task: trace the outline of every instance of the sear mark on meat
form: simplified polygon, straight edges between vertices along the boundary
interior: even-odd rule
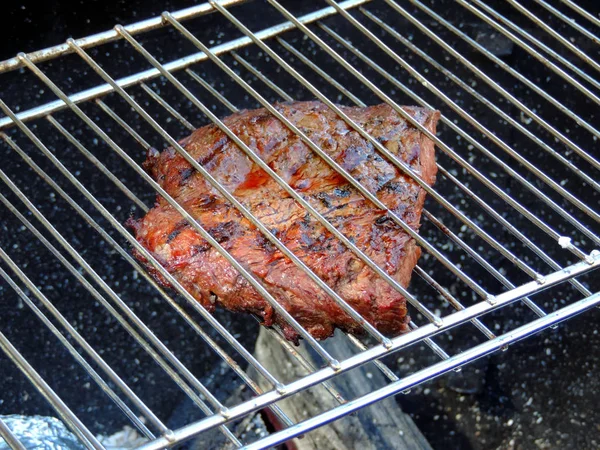
[[[406,299],[359,259],[249,158],[217,126],[209,125],[195,131],[180,142],[186,151],[229,191],[299,258],[369,322],[386,335],[393,336],[408,330]],[[354,244],[403,286],[407,286],[421,252],[413,239],[381,211],[371,204],[349,183],[329,166],[280,121],[264,109],[238,112],[224,119],[224,123],[266,163]],[[351,333],[359,333],[362,327],[352,319],[300,269],[289,260],[176,152],[170,148],[160,152],[151,148],[144,166],[159,184],[210,233],[231,255],[253,274],[289,313],[317,339],[326,339],[338,328]],[[266,326],[278,325],[290,341],[298,342],[299,335],[218,252],[203,239],[160,195],[156,205],[141,219],[128,221],[138,241],[157,258],[164,268],[210,312],[218,305],[233,311],[257,314]],[[411,227],[418,230],[426,193],[418,184],[377,153],[371,145],[321,102],[275,103],[275,108]],[[433,185],[437,171],[433,142],[389,106],[378,105],[364,108],[341,107],[346,114],[407,165],[427,184]],[[403,107],[404,111],[435,135],[439,112],[419,107]],[[169,284],[148,264],[149,272],[165,286]],[[134,252],[142,262],[147,263],[141,255]]]

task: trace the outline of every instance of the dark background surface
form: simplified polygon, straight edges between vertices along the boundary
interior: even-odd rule
[[[461,448],[576,449],[596,448],[600,442],[600,403],[598,310],[594,310],[551,331],[512,347],[508,352],[499,353],[464,371],[468,392],[456,392],[462,376],[453,374],[413,390],[409,395],[397,397],[402,407],[411,413],[435,449]],[[59,264],[23,231],[3,206],[1,244],[57,305],[102,354],[166,422],[176,411],[183,396],[132,342],[97,304],[83,305],[89,299],[72,278],[70,283],[63,281]],[[95,235],[85,225],[71,219],[67,204],[49,197],[46,185],[9,157],[3,168],[72,242],[114,288],[193,372],[214,380],[215,357],[150,287],[136,279],[127,265],[107,256],[105,247],[90,244]],[[184,1],[72,2],[3,2],[4,25],[1,31],[0,60],[10,57],[19,51],[30,51],[63,42],[68,36],[79,37],[108,29],[116,23],[127,23],[192,4]],[[122,415],[100,394],[89,388],[89,379],[22,304],[6,284],[0,283],[0,330],[6,334],[94,432],[111,433],[123,426]],[[0,360],[0,413],[53,414],[42,398],[6,358]],[[515,48],[504,60],[533,79],[539,78],[540,85],[563,98],[564,84],[542,79],[548,71],[538,66],[522,51]],[[0,95],[10,106],[40,103],[39,85],[23,90],[18,80],[0,85]],[[426,349],[418,347],[391,359],[390,364],[402,373],[409,373],[413,367],[435,362]],[[247,347],[251,348],[258,326],[222,312],[218,316]],[[519,149],[527,152],[529,141],[497,124],[497,118],[486,111],[475,109],[476,116]],[[515,306],[487,321],[497,331],[533,317],[525,308]],[[597,106],[574,95],[566,104],[598,127]],[[570,293],[560,291],[539,299],[547,311],[576,299]],[[277,15],[261,16],[257,9],[245,8],[243,19],[259,29],[264,22],[278,23]],[[217,38],[220,31],[232,31],[220,21],[200,20],[199,31]],[[137,62],[121,60],[119,46],[114,46],[112,70],[133,73]],[[68,91],[87,86],[85,80],[68,81],[66,69],[54,66],[47,69],[64,80]],[[134,187],[143,186],[115,160],[107,159],[117,174]],[[466,335],[454,342],[441,341],[446,349],[456,351],[474,342]],[[465,288],[441,271],[435,277],[460,294]],[[163,57],[168,61],[187,49],[172,46],[165,40]],[[102,192],[103,183],[91,173],[85,184],[94,192]],[[351,77],[340,73],[338,79],[360,94],[365,92]],[[246,99],[234,87],[223,87],[223,92],[245,106]],[[546,12],[543,17],[568,37],[581,38],[564,26],[559,26]],[[598,205],[598,198],[583,187],[576,193],[591,204]],[[77,122],[65,114],[56,115],[70,131],[78,128]],[[101,199],[111,212],[121,203],[117,195]],[[525,103],[537,105],[539,100],[526,90],[517,94]],[[283,2],[290,7],[312,9],[320,2]],[[49,133],[45,137],[54,151],[65,143]],[[457,24],[462,22],[460,7],[446,14]],[[581,145],[598,155],[595,144],[582,136]],[[549,159],[544,169],[556,172],[555,177],[565,176]],[[509,89],[513,81],[497,70],[497,78]],[[87,166],[74,159],[69,167],[86,173]],[[291,84],[287,91],[299,98],[309,97]],[[469,56],[488,70],[495,70],[474,53]],[[430,44],[424,49],[441,61],[437,48]],[[120,212],[119,220],[140,213],[129,209]],[[291,37],[291,42],[309,52],[311,47]],[[452,85],[440,78],[440,86],[454,94]],[[448,11],[449,2],[437,1],[431,4]],[[457,65],[456,73],[470,81],[468,73]],[[208,77],[218,81],[218,72],[205,69]],[[599,61],[597,47],[584,47]],[[51,130],[47,124],[39,123],[38,133]],[[507,12],[504,2],[487,2]],[[459,203],[459,194],[448,194],[448,200]],[[462,107],[477,108],[467,100],[460,99]],[[578,2],[592,11],[594,1]],[[143,198],[150,205],[154,194],[149,191]],[[194,125],[207,122],[196,113]],[[494,285],[483,272],[477,278]],[[94,146],[92,138],[81,136],[90,147]],[[174,106],[190,110],[182,100]],[[173,128],[173,132],[183,137],[185,130]],[[521,200],[521,193],[515,187],[512,194]],[[490,253],[490,262],[503,264]],[[133,157],[143,160],[141,148]],[[50,166],[39,157],[38,161],[45,169]],[[577,137],[577,126],[568,135]],[[585,40],[577,40],[577,45],[587,45]],[[164,83],[158,86],[169,92]],[[531,201],[523,194],[523,202]],[[74,300],[80,308],[72,308]],[[80,310],[91,314],[78,315]],[[227,110],[218,109],[220,116]]]

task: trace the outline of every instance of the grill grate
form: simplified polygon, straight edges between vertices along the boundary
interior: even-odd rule
[[[0,269],[6,302],[16,296],[40,320],[95,383],[149,441],[141,448],[161,450],[217,426],[235,447],[266,448],[290,439],[388,396],[402,392],[600,304],[600,293],[591,273],[600,266],[600,215],[597,211],[600,167],[595,142],[600,135],[593,116],[584,118],[578,104],[600,105],[597,71],[598,19],[580,6],[565,0],[558,7],[536,0],[536,13],[513,0],[506,2],[512,17],[478,0],[457,0],[470,21],[466,26],[449,12],[418,1],[325,0],[327,6],[301,15],[272,0],[251,3],[266,17],[276,18],[274,25],[252,33],[238,9],[250,6],[243,0],[211,2],[39,51],[0,62],[0,75],[16,85],[40,86],[42,101],[2,94],[0,128],[8,165],[0,170],[1,200],[11,232],[36,248],[45,248],[62,268],[53,272],[55,289],[75,277],[83,295],[96,300],[98,308],[81,308],[93,317],[101,307],[197,406],[206,417],[172,431],[124,375],[127,363],[113,364],[102,343],[94,340],[39,278],[50,265],[36,270],[3,239],[0,248]],[[395,338],[384,337],[289,250],[177,143],[177,139],[208,120],[219,127],[290,195],[372,269],[406,297],[413,309],[412,332]],[[147,212],[153,193],[159,193],[285,317],[323,359],[323,367],[314,367],[273,329],[269,332],[310,374],[285,386],[255,359],[248,344],[232,332],[222,315],[211,316],[122,226],[130,211]],[[275,245],[366,329],[365,337],[348,336],[357,352],[344,360],[326,350],[284,310],[266,287],[241,265],[140,167],[141,155],[156,143],[171,145]],[[322,158],[415,239],[425,251],[408,291],[390,277],[259,158],[217,118],[231,111],[260,105],[270,110]],[[420,235],[406,224],[270,105],[274,101],[317,97],[429,193]],[[430,188],[336,107],[335,103],[364,104],[385,101],[434,141],[438,150],[438,184]],[[132,301],[140,284],[176,312],[177,318],[255,394],[253,400],[226,406],[198,377],[145,317],[149,305]],[[7,328],[0,328],[0,347],[88,448],[103,448],[95,436],[11,342]],[[277,406],[277,401],[321,383],[340,405],[297,424]],[[391,383],[359,398],[345,399],[327,380],[366,363],[374,364]],[[100,253],[134,273],[138,281],[125,291],[94,260],[92,247],[99,241],[80,242],[76,231],[55,223],[59,213],[101,235]],[[253,442],[241,442],[229,425],[262,407],[269,407],[285,428]],[[530,79],[486,47],[480,37],[487,32],[539,62],[539,78]],[[389,355],[420,343],[427,345],[439,360],[404,375],[388,365]],[[441,131],[434,137],[398,107],[409,102],[442,110]],[[110,75],[117,70],[99,50],[109,48],[152,68],[121,76]],[[164,291],[129,254],[133,246],[176,288],[179,298]],[[98,80],[93,86],[66,94],[65,74],[76,68],[84,79]],[[206,26],[208,16],[226,31],[224,41],[215,43],[195,23]],[[580,38],[571,40],[539,18],[544,10]],[[177,40],[182,57],[164,62],[163,39]],[[451,337],[476,330],[480,340],[455,349]],[[0,419],[0,435],[17,449],[20,444]],[[273,387],[264,393],[245,364]],[[536,105],[528,104],[520,96],[525,89],[535,94]],[[436,54],[423,50],[425,41],[435,46]],[[510,86],[497,81],[499,75],[510,77]],[[558,90],[542,80],[550,76]]]

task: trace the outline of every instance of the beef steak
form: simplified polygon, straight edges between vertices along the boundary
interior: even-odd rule
[[[292,198],[214,124],[197,129],[180,143],[184,149],[261,221],[284,244],[368,321],[384,334],[395,335],[407,330],[408,317],[405,298],[358,258]],[[412,238],[365,198],[266,109],[236,112],[223,121],[235,134],[328,220],[400,284],[406,288],[421,251]],[[144,166],[164,189],[204,227],[236,260],[257,277],[282,306],[316,339],[331,337],[336,327],[348,332],[360,332],[360,326],[350,317],[300,269],[280,252],[179,154],[171,147],[162,152],[150,151]],[[288,339],[298,341],[298,334],[215,249],[210,246],[160,195],[156,204],[142,219],[129,221],[139,242],[210,312],[219,304],[232,311],[253,313],[261,317],[264,325],[279,325]],[[418,230],[426,191],[379,154],[374,147],[321,102],[275,103],[277,110],[305,133],[311,140],[414,229]],[[341,107],[344,112],[407,165],[429,185],[434,183],[437,170],[433,142],[388,106],[383,104],[364,108]],[[417,107],[402,107],[406,112],[434,134],[440,112]],[[168,284],[148,265],[150,272],[163,284]],[[139,253],[135,256],[147,263]]]

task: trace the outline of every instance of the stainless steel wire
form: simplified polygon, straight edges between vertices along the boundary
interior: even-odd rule
[[[590,124],[567,107],[509,65],[434,11],[417,0],[410,0],[412,4],[431,17],[454,34],[466,42],[523,84],[557,108],[560,112],[570,118],[597,138],[600,138],[600,132]],[[574,144],[542,119],[534,111],[523,104],[484,73],[476,70],[476,66],[471,64],[469,60],[463,57],[458,57],[460,62],[479,76],[485,82],[522,111],[526,116],[531,118],[543,127],[580,156],[593,165],[596,169],[600,168],[600,162]],[[439,44],[449,51],[443,44],[444,40],[438,38],[435,34],[429,35]],[[411,20],[413,16],[409,15],[407,20]],[[424,27],[422,31],[429,29]]]
[[[521,35],[530,38],[530,34],[518,27],[513,28],[514,24],[485,3],[478,0],[472,0],[474,4],[481,8],[481,10],[468,3],[464,0],[457,0],[460,4],[501,33],[505,35],[535,58],[578,90],[595,103],[600,106],[600,98],[591,91],[560,68],[542,55],[498,22],[490,18],[484,11],[500,21],[505,23]],[[573,65],[569,63],[569,68],[574,71],[578,70]]]
[[[596,43],[596,44],[600,44],[600,37],[599,37],[577,23],[573,18],[566,15],[553,6],[543,0],[533,0],[540,5],[567,24],[577,31]]]
[[[569,7],[575,11],[595,25],[600,27],[600,19],[596,17],[577,4],[571,0],[561,0],[561,2]]]
[[[412,386],[460,366],[600,303],[600,297],[575,277],[600,267],[600,251],[585,252],[540,216],[535,215],[452,148],[414,120],[368,76],[345,59],[307,25],[313,23],[379,75],[421,105],[433,107],[358,47],[319,21],[334,16],[368,39],[364,42],[374,46],[516,162],[537,180],[529,181],[446,115],[441,116],[443,124],[501,168],[571,229],[569,236],[583,236],[600,246],[600,236],[546,194],[536,185],[538,180],[598,224],[600,214],[501,139],[425,77],[417,65],[402,58],[363,22],[377,27],[459,87],[553,158],[596,192],[600,192],[596,175],[600,165],[596,157],[507,91],[425,23],[392,0],[382,1],[405,19],[501,96],[495,103],[391,26],[392,16],[382,19],[364,7],[354,16],[347,10],[369,4],[370,0],[325,1],[329,6],[298,18],[275,0],[266,0],[287,21],[254,33],[227,8],[245,0],[214,1],[79,40],[69,40],[60,46],[0,62],[0,73],[20,67],[30,70],[60,99],[16,114],[0,99],[6,117],[0,118],[0,129],[14,125],[109,223],[259,375],[274,388],[264,393],[248,373],[142,268],[140,264],[10,137],[0,132],[0,138],[139,274],[256,394],[254,398],[226,408],[205,385],[182,364],[64,236],[51,223],[4,170],[0,170],[0,180],[60,245],[56,246],[0,192],[0,202],[106,310],[207,417],[173,432],[161,421],[73,327],[4,249],[0,248],[0,260],[28,290],[27,294],[1,266],[0,278],[10,286],[140,432],[150,439],[143,450],[159,450],[218,426],[234,447],[263,448],[299,435],[385,397],[410,390]],[[135,240],[78,177],[58,159],[24,121],[44,116],[48,124],[144,214],[150,208],[51,113],[66,108],[71,111],[229,262],[287,320],[327,364],[320,368],[308,361],[274,329],[269,332],[308,374],[284,386],[146,250]],[[410,321],[411,333],[392,338],[384,337],[295,255],[201,165],[195,161],[126,88],[136,85],[168,115],[190,131],[196,128],[171,99],[145,82],[161,75],[239,147],[253,161],[277,182],[293,199],[413,305],[429,322],[419,327]],[[431,254],[434,263],[446,269],[483,300],[466,307],[423,266],[416,265],[415,274],[457,312],[441,318],[373,262],[247,146],[171,72],[179,70],[233,113],[239,107],[190,65],[209,60],[234,83],[286,125],[302,141]],[[152,148],[150,142],[100,95],[113,92],[128,104],[146,125],[180,154],[250,222],[379,343],[368,343],[355,336],[347,336],[358,353],[341,361],[335,358],[285,311],[263,283],[224,250],[185,208],[165,192],[106,131],[77,105],[92,99],[100,110],[145,149]],[[461,233],[450,228],[429,208],[423,210],[423,223],[454,245],[472,264],[454,263],[425,233],[417,234],[268,102],[263,94],[229,66],[224,56],[287,102],[295,99],[261,70],[261,65],[235,51],[250,45],[264,52],[271,67],[281,68],[333,111],[401,171],[421,186],[439,205],[460,221]],[[325,70],[318,59],[308,57],[279,35],[294,29],[359,81],[362,86],[388,104],[432,141],[452,160],[452,168],[438,163],[439,174],[472,205],[487,214],[523,247],[512,246],[480,217],[475,221],[437,189],[430,187],[349,117],[320,88],[334,89],[358,106],[366,106],[362,98]],[[578,79],[600,89],[598,80],[480,0],[458,0],[463,7],[515,43],[598,105],[600,99]],[[105,81],[103,85],[67,96],[35,63],[68,53],[75,53]],[[0,347],[47,399],[87,448],[102,448],[91,433],[0,331]],[[600,139],[600,131],[418,0],[409,1],[590,133]],[[111,77],[85,49],[120,38],[153,65],[152,69],[118,79]],[[200,52],[162,64],[132,36],[164,26],[171,26]],[[318,384],[322,385],[339,405],[302,423],[294,423],[275,403]],[[373,362],[392,384],[359,398],[345,399],[329,380],[336,375]],[[271,408],[286,429],[249,445],[242,442],[226,425],[264,407]],[[181,22],[209,12],[221,14],[245,36],[209,48]],[[429,346],[442,361],[402,379],[378,358],[420,342]],[[520,300],[541,318],[499,337],[486,326],[481,316]],[[468,322],[487,340],[482,344],[457,355],[450,355],[432,339],[437,335]],[[556,285],[569,283],[586,298],[547,315],[529,296]],[[600,71],[600,64],[515,0],[507,2],[590,68]],[[539,138],[532,127],[525,127],[498,106],[505,99],[588,165],[573,162],[562,149]],[[482,183],[491,193],[537,227],[522,231],[486,200],[484,195],[470,186],[471,179]],[[533,281],[516,286],[470,239],[488,246]],[[534,0],[536,4],[597,45],[598,36],[543,0]],[[320,78],[313,84],[264,41],[274,37],[279,45]],[[568,265],[558,263],[537,240],[550,238],[581,261]],[[474,268],[482,267],[507,289],[493,294],[473,279]],[[597,26],[600,21],[570,0],[561,3]],[[102,370],[101,377],[65,336],[71,337]],[[551,271],[544,272],[519,249],[535,254]],[[38,299],[63,328],[59,330],[30,297]],[[0,436],[15,441],[0,420]],[[460,180],[453,167],[463,168]],[[139,410],[150,426],[136,416]],[[116,393],[103,376],[116,385]],[[133,408],[120,398],[125,396]]]

